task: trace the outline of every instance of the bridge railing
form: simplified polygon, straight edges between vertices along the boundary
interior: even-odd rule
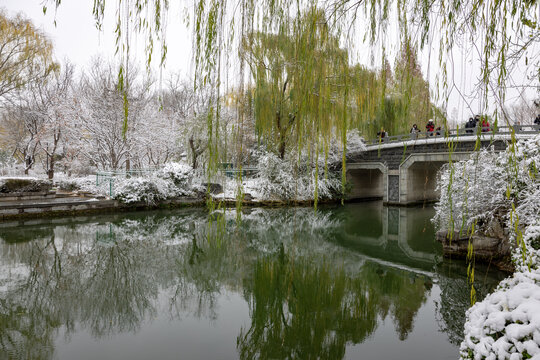
[[[513,126],[492,126],[486,127],[466,128],[433,130],[433,132],[423,132],[403,134],[391,136],[386,136],[382,138],[378,137],[366,142],[369,145],[384,143],[394,143],[412,140],[442,138],[451,138],[469,136],[503,134],[511,134],[513,131],[516,134],[538,134],[540,131],[540,125],[515,125]]]

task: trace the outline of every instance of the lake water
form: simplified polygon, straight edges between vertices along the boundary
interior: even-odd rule
[[[213,213],[211,222],[205,211],[194,209],[104,215],[0,224],[0,359],[342,359],[457,359],[465,312],[470,303],[465,264],[459,260],[442,259],[440,245],[434,241],[434,230],[430,220],[434,212],[432,208],[387,208],[376,202],[323,207],[316,212],[312,208],[244,209],[240,223],[234,210]],[[505,274],[476,265],[476,287],[479,299],[494,288]]]

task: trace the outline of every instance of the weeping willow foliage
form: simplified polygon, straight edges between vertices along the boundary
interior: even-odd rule
[[[322,5],[329,25],[348,47],[358,40],[358,32],[353,31],[356,25],[363,26],[363,39],[374,45],[380,44],[384,51],[387,32],[393,23],[392,14],[397,14],[398,27],[402,42],[415,33],[412,46],[427,47],[439,41],[440,82],[444,93],[449,89],[447,63],[452,57],[452,48],[465,42],[473,42],[476,55],[482,62],[481,93],[486,98],[490,93],[503,103],[505,95],[507,76],[522,58],[529,64],[538,64],[538,54],[530,53],[529,49],[538,43],[540,35],[538,2],[531,0],[475,0],[471,1],[447,0],[428,1],[420,0],[375,0],[371,1],[341,0],[318,1],[314,0],[228,0],[193,0],[187,17],[193,26],[195,71],[198,81],[215,85],[217,96],[221,84],[222,60],[235,52],[235,45],[249,33],[299,34],[310,26],[301,22],[305,17],[299,14]],[[169,0],[116,0],[117,24],[115,31],[117,51],[128,65],[130,46],[129,32],[134,29],[146,37],[148,65],[152,59],[152,51],[156,42],[160,44],[160,63],[164,63],[167,51],[165,34]],[[101,28],[106,6],[105,0],[94,0],[93,13],[97,26]],[[311,50],[295,52],[299,57],[295,61],[309,61]],[[62,0],[48,0],[53,3],[58,7]],[[537,66],[532,76],[540,77]],[[211,118],[210,124],[214,130],[218,128],[212,124],[216,120]],[[246,80],[240,76],[241,84]],[[214,112],[220,112],[217,105]]]
[[[254,93],[253,100],[257,133],[267,145],[274,146],[281,159],[284,158],[288,145],[301,150],[305,147],[327,153],[330,141],[359,120],[354,115],[361,117],[374,112],[376,92],[373,86],[366,86],[369,81],[373,85],[377,84],[376,76],[360,67],[350,67],[349,62],[348,51],[340,47],[338,38],[330,28],[324,12],[317,8],[310,8],[299,17],[279,24],[275,32],[254,32],[247,35],[243,40],[242,54],[250,69],[254,82]]]

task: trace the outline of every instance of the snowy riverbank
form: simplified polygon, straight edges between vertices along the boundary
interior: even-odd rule
[[[514,254],[516,269],[514,274],[500,283],[496,291],[489,295],[481,302],[477,303],[467,311],[467,321],[465,325],[465,337],[460,348],[461,359],[508,359],[512,360],[525,359],[540,359],[540,224],[528,226],[524,233],[524,250],[519,246]]]
[[[436,206],[437,211],[434,221],[439,229],[454,230],[465,236],[475,234],[491,236],[495,233],[504,234],[512,245],[512,258],[515,268],[514,274],[501,282],[496,290],[482,301],[475,304],[466,312],[465,337],[460,348],[461,360],[470,359],[540,359],[540,154],[540,134],[534,138],[509,145],[505,152],[499,154],[489,150],[481,150],[469,160],[456,163],[442,172],[439,187],[442,199]],[[467,258],[474,263],[475,249],[471,248]],[[474,277],[474,271],[469,276]]]

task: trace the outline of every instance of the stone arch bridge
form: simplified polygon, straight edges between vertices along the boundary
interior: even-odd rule
[[[444,134],[429,133],[411,134],[389,137],[374,141],[367,145],[367,150],[356,156],[347,156],[347,179],[351,186],[351,190],[348,196],[349,200],[382,199],[384,203],[391,205],[411,205],[439,200],[439,195],[436,190],[437,174],[441,167],[450,160],[455,161],[468,159],[480,147],[484,148],[492,147],[497,151],[504,151],[510,142],[513,134],[516,139],[529,138],[540,132],[540,125],[504,127],[496,128],[451,130]]]

